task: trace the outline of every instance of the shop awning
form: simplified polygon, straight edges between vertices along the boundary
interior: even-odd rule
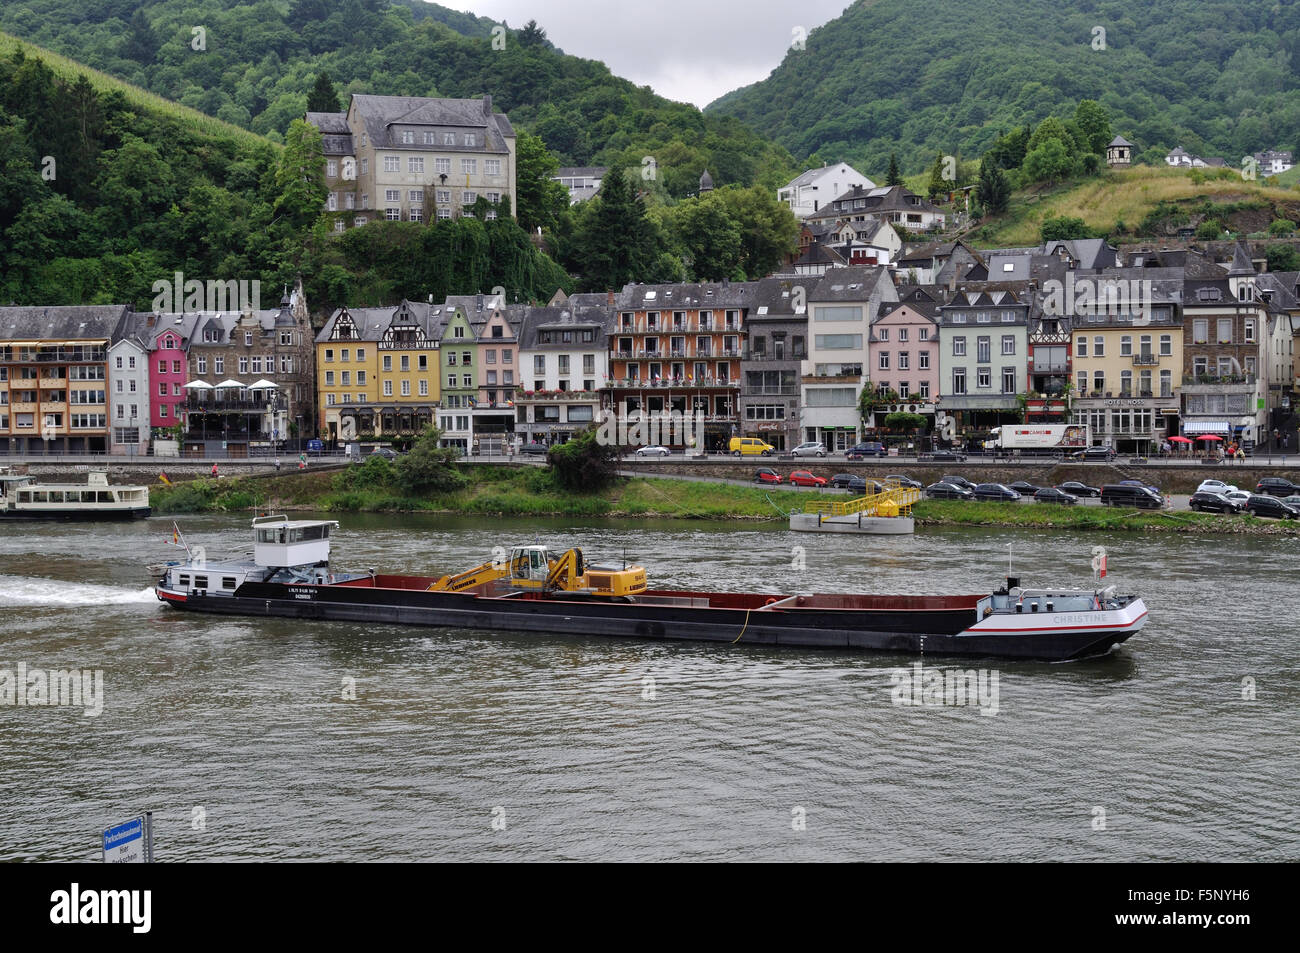
[[[1225,434],[1230,433],[1232,429],[1227,420],[1213,420],[1209,421],[1197,420],[1184,420],[1182,429],[1185,434]]]
[[[201,380],[194,380],[184,385],[185,389],[200,390],[209,390],[213,389],[213,385]]]

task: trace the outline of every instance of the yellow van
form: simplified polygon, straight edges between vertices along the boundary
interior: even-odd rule
[[[768,456],[775,452],[775,447],[758,438],[750,438],[734,437],[730,439],[729,450],[732,455],[737,456],[759,455]]]

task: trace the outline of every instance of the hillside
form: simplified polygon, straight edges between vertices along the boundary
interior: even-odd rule
[[[1141,166],[1130,169],[1104,171],[1100,176],[1049,187],[1023,189],[1013,193],[1008,211],[985,222],[966,236],[974,245],[985,247],[1010,247],[1037,244],[1044,220],[1061,217],[1082,219],[1095,233],[1106,235],[1114,242],[1173,237],[1179,225],[1194,227],[1210,216],[1238,234],[1264,232],[1272,221],[1281,217],[1300,222],[1300,191],[1269,182],[1247,182],[1229,171],[1217,177],[1173,169]]]
[[[508,32],[504,49],[494,49],[491,21],[408,0],[353,0],[346,4],[315,0],[240,2],[236,0],[16,0],[0,7],[0,28],[151,91],[277,141],[304,111],[317,74],[327,71],[344,101],[348,92],[421,96],[476,97],[488,92],[518,128],[538,134],[562,164],[641,166],[642,156],[655,156],[666,193],[677,198],[697,189],[700,172],[707,166],[717,184],[760,185],[774,189],[796,171],[787,152],[730,117],[706,116],[693,106],[669,101],[612,74],[603,63],[562,54],[535,25]]]
[[[1035,0],[858,0],[836,19],[809,33],[805,49],[792,49],[767,79],[719,98],[705,114],[735,116],[799,156],[850,161],[866,175],[882,176],[891,152],[897,152],[905,172],[918,172],[939,152],[977,158],[1001,132],[1054,115],[1067,117],[1080,99],[1098,99],[1110,112],[1112,129],[1138,144],[1150,157],[1178,145],[1197,155],[1227,157],[1234,166],[1241,156],[1267,148],[1298,149],[1300,137],[1300,5],[1269,0],[1085,0],[1069,4]]]

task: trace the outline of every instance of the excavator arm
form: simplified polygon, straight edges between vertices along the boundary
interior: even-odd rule
[[[571,591],[578,588],[582,580],[584,570],[582,553],[580,549],[575,548],[567,551],[559,556],[550,564],[544,586],[546,591],[557,590]]]
[[[499,562],[489,562],[459,574],[444,576],[429,586],[427,591],[452,592],[459,592],[509,576],[509,570],[506,564]]]

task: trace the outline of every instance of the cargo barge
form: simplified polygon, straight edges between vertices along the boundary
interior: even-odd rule
[[[1147,621],[1147,610],[1140,597],[1118,594],[1115,587],[1028,589],[1012,576],[996,593],[963,595],[767,594],[648,589],[643,566],[588,564],[578,548],[557,554],[540,545],[518,546],[502,558],[459,574],[442,577],[335,571],[329,565],[330,534],[338,522],[276,517],[254,519],[255,548],[251,558],[212,563],[201,557],[166,567],[155,588],[158,599],[176,609],[220,614],[460,628],[487,631],[706,641],[745,645],[788,646],[1070,661],[1102,654],[1134,635]]]

